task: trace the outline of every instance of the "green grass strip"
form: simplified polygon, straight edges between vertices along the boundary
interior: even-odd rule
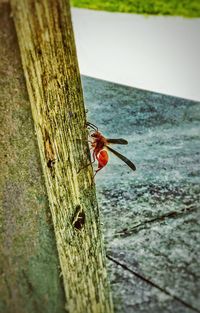
[[[71,5],[75,7],[106,11],[115,12],[121,12],[142,14],[149,15],[167,15],[172,16],[195,17],[200,17],[200,0],[71,0]]]

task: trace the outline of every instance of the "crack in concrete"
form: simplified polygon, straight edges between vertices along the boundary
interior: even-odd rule
[[[131,235],[147,224],[155,223],[161,221],[162,221],[168,218],[178,218],[183,215],[186,214],[188,214],[195,211],[196,209],[196,207],[195,207],[191,205],[190,207],[184,208],[179,211],[172,211],[160,216],[154,218],[149,220],[144,221],[141,223],[140,223],[129,229],[127,228],[121,230],[116,233],[120,235],[120,237],[127,237]]]
[[[129,268],[127,265],[120,262],[118,260],[107,254],[106,257],[111,261],[120,266],[125,270],[129,272],[135,276],[142,280],[153,287],[156,288],[167,295],[171,297],[186,307],[194,311],[195,312],[200,313],[200,310],[194,307],[190,304],[184,301],[184,300],[173,294],[149,279],[135,271]]]

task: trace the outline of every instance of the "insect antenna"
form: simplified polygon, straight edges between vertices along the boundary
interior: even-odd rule
[[[93,129],[94,131],[98,131],[98,130],[97,126],[92,123],[88,122],[86,122],[87,127],[89,127]]]

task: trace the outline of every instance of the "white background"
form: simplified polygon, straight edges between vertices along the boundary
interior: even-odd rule
[[[143,89],[200,101],[200,19],[189,19],[178,17],[167,17],[155,16],[147,17],[140,15],[120,13],[112,13],[72,8],[72,17],[74,28],[79,64],[81,74]]]

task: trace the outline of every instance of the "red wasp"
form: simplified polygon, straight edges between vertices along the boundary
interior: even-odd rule
[[[122,138],[116,139],[105,138],[98,130],[98,129],[94,124],[87,122],[87,126],[91,128],[93,131],[90,136],[92,137],[91,145],[91,149],[93,149],[93,153],[92,154],[93,158],[93,162],[98,161],[98,167],[96,171],[95,172],[95,176],[98,171],[99,171],[104,167],[105,167],[108,162],[109,158],[107,151],[107,150],[112,152],[114,154],[124,162],[134,171],[136,170],[136,166],[128,159],[115,150],[110,147],[109,144],[116,144],[127,145],[128,141]]]

